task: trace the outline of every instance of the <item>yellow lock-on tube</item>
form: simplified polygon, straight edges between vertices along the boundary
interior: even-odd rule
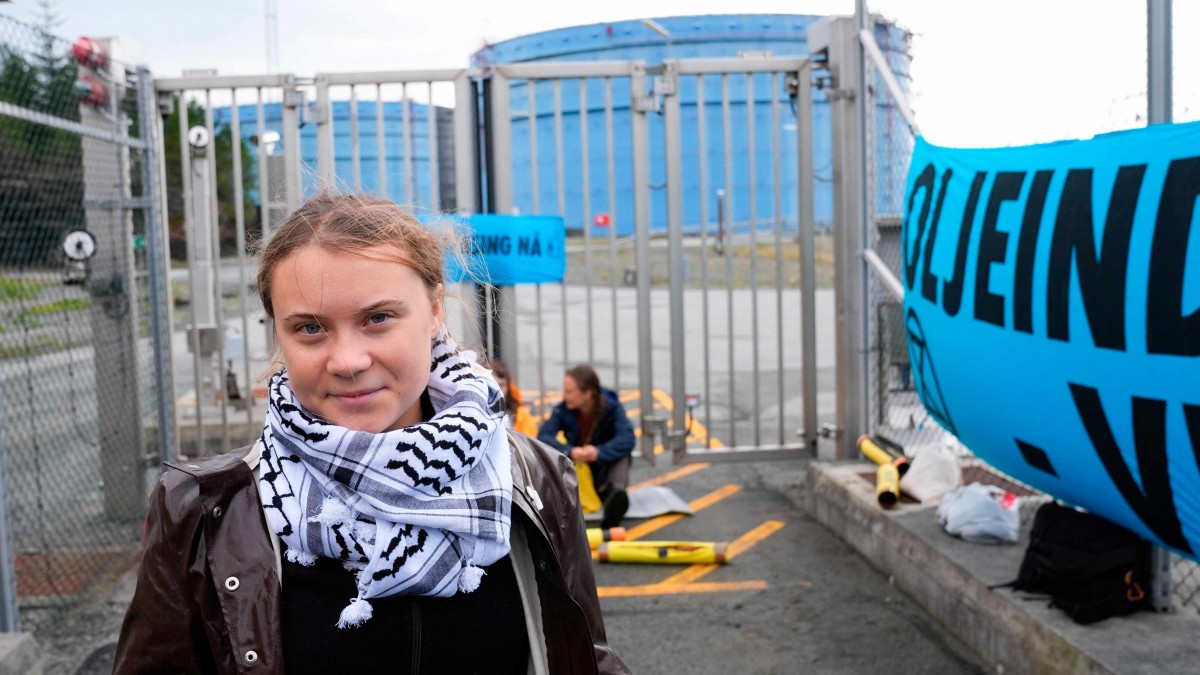
[[[882,447],[869,436],[865,434],[858,439],[858,447],[863,454],[873,462],[880,465],[891,464],[896,467],[899,475],[903,475],[908,470],[908,460],[905,456]]]
[[[723,542],[644,541],[613,541],[601,543],[597,549],[600,562],[621,563],[690,564],[698,563],[715,564],[725,564],[727,560],[726,552],[727,544]]]
[[[586,532],[591,550],[596,550],[601,543],[611,541],[625,541],[627,537],[627,533],[624,527],[616,527],[607,529],[595,528],[587,528]]]
[[[894,508],[899,500],[900,491],[899,484],[900,476],[897,468],[893,463],[882,464],[877,468],[876,481],[876,490],[877,500],[880,506],[886,509]]]

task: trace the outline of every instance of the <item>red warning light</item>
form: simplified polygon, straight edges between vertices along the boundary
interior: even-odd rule
[[[76,96],[83,104],[95,107],[103,105],[107,102],[107,87],[95,77],[91,75],[85,75],[75,82],[74,88]]]
[[[107,60],[107,56],[101,46],[95,41],[87,37],[81,37],[73,43],[71,51],[73,59],[80,65],[84,67],[96,70],[104,68]]]
[[[594,216],[593,222],[594,226],[599,227],[608,227],[610,224],[610,216],[606,213],[599,213]]]

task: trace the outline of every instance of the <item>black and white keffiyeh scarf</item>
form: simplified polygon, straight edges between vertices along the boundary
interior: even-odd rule
[[[443,329],[434,341],[428,391],[435,413],[430,421],[383,433],[360,432],[333,425],[305,410],[292,394],[286,370],[271,377],[261,460],[260,496],[268,525],[285,543],[289,561],[312,566],[318,556],[341,560],[356,576],[358,594],[342,612],[337,627],[357,626],[371,617],[370,598],[399,595],[446,596],[477,589],[485,567],[510,553],[512,479],[501,392],[490,376],[476,374],[474,353],[460,350]]]

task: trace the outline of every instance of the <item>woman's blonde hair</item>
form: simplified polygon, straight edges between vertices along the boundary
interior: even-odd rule
[[[409,267],[415,271],[432,295],[445,280],[444,260],[447,254],[461,258],[459,238],[450,227],[428,228],[404,208],[389,200],[369,195],[323,193],[310,198],[278,227],[262,249],[256,281],[261,302],[268,317],[274,319],[272,296],[272,275],[279,263],[307,245],[316,245],[334,251],[358,252],[379,246],[390,246],[398,253],[396,261]]]

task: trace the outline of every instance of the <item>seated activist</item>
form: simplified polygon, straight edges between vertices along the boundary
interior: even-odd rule
[[[539,427],[538,439],[556,448],[577,462],[585,463],[590,470],[596,491],[605,504],[601,528],[617,527],[624,516],[629,504],[626,492],[635,437],[625,411],[615,392],[601,387],[597,373],[588,365],[578,365],[566,371],[563,386],[563,399]],[[559,440],[560,431],[565,442]]]
[[[538,432],[536,423],[528,409],[523,405],[519,389],[511,377],[507,366],[501,359],[493,359],[490,364],[493,376],[500,388],[505,400],[506,417],[505,421],[506,427],[535,438]]]

